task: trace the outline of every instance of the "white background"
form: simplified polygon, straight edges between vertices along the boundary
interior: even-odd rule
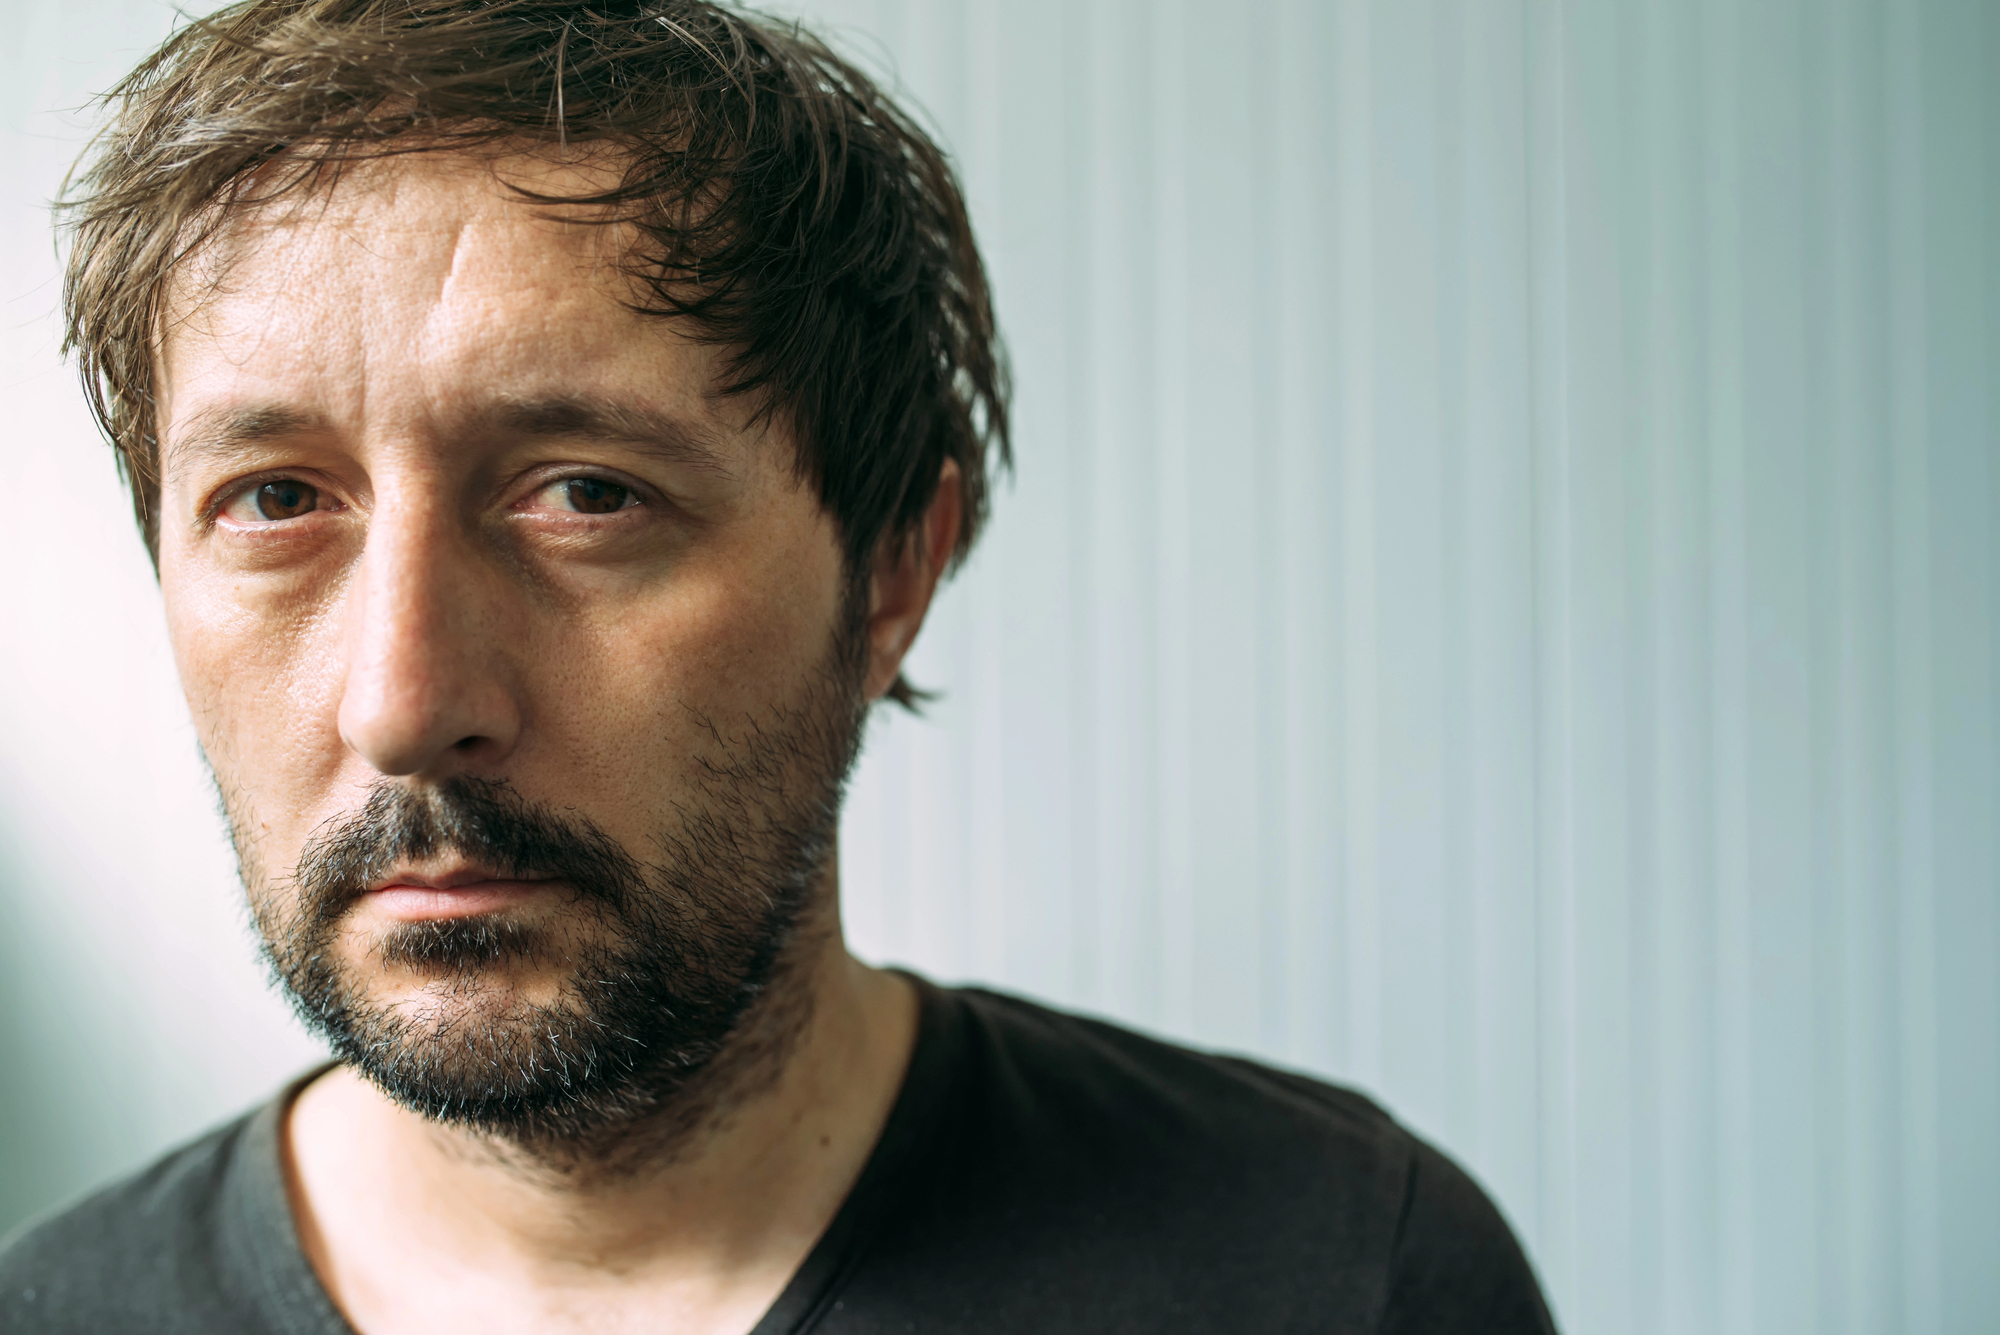
[[[883,3],[810,9],[915,94],[961,161],[1018,373],[1020,467],[980,556],[938,609],[912,674],[947,694],[927,719],[878,723],[842,835],[849,930],[865,955],[1002,986],[1356,1082],[1471,1165],[1510,1213],[1571,1331],[1967,1331],[2000,1326],[2000,738],[1995,729],[2000,444],[1992,377],[2000,358],[2000,13],[1992,4],[1858,0],[1383,0],[1379,3]],[[167,30],[158,0],[9,0],[0,11],[0,243],[0,1227],[144,1159],[266,1093],[316,1051],[263,987],[123,496],[55,348],[55,262],[44,207],[81,138],[75,108]]]

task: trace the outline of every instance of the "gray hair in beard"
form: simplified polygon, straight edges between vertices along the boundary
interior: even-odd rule
[[[866,666],[866,637],[852,596],[836,646],[800,701],[728,734],[702,719],[714,751],[696,758],[700,782],[673,803],[679,819],[655,836],[657,859],[643,862],[583,813],[528,800],[503,779],[458,776],[433,784],[381,781],[361,809],[318,830],[303,849],[290,882],[256,894],[237,819],[238,849],[269,967],[303,1021],[328,1041],[334,1053],[401,1105],[439,1122],[494,1136],[547,1159],[586,1149],[597,1155],[640,1126],[670,1137],[696,1126],[754,1065],[770,1066],[811,1014],[804,987],[785,987],[796,938],[821,916],[812,911],[833,853],[840,803],[867,716],[859,685]],[[343,959],[335,949],[344,918],[372,882],[395,867],[452,852],[504,876],[560,880],[574,898],[541,924],[496,917],[399,924],[378,938],[367,960],[427,979],[421,1001],[393,1007],[369,998],[369,963]],[[499,968],[524,964],[556,968],[562,981],[554,1000],[533,1004],[481,983]]]

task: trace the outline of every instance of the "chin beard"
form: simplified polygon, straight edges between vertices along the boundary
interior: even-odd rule
[[[434,784],[378,783],[361,810],[317,832],[302,851],[289,885],[259,890],[241,820],[231,819],[267,962],[300,1016],[337,1055],[397,1103],[436,1122],[498,1139],[549,1165],[603,1163],[627,1146],[656,1157],[775,1076],[812,1013],[812,970],[835,923],[830,881],[840,800],[866,718],[859,685],[866,639],[850,632],[797,708],[776,712],[732,735],[701,721],[716,749],[696,766],[703,779],[672,804],[680,819],[655,836],[655,859],[644,863],[582,813],[526,800],[504,780],[459,776]],[[562,881],[573,900],[526,922],[503,914],[397,925],[370,940],[364,953],[340,952],[346,916],[372,882],[394,867],[452,852],[503,875]],[[530,1002],[512,985],[509,974],[528,969],[558,982]],[[390,1000],[378,996],[388,973],[420,980]]]

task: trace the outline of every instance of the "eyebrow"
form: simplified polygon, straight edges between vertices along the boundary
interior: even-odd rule
[[[732,473],[721,439],[704,426],[639,405],[588,395],[560,395],[502,401],[489,412],[490,425],[501,433],[526,438],[581,438],[627,444],[667,461],[727,475]]]
[[[587,439],[627,444],[666,461],[728,476],[732,473],[722,441],[706,427],[644,406],[593,395],[552,395],[501,400],[473,418],[473,429],[515,438]],[[263,404],[239,408],[220,407],[194,415],[168,449],[165,464],[172,470],[191,456],[228,459],[275,440],[327,430],[329,424],[320,414],[279,405]]]
[[[278,439],[324,430],[324,419],[312,413],[275,405],[255,405],[247,408],[212,408],[195,415],[167,450],[163,461],[169,472],[189,456],[227,457],[249,452],[257,446]]]

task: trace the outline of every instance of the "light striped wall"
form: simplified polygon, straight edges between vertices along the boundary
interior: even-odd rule
[[[1527,1236],[1569,1328],[1597,1332],[2000,1330],[2000,882],[1994,715],[2000,450],[1993,386],[2000,359],[2000,6],[1837,2],[1010,4],[827,3],[809,11],[874,40],[961,154],[1020,373],[1020,473],[983,552],[922,646],[917,675],[952,692],[932,721],[881,727],[848,820],[845,862],[853,934],[878,955],[1008,986],[1357,1081],[1473,1165]]]
[[[1526,1238],[1573,1332],[1974,1332],[2000,1327],[2000,737],[1995,728],[2000,434],[1992,382],[2000,359],[2000,9],[1987,0],[1379,0],[1375,3],[874,3],[809,9],[914,92],[963,162],[1020,381],[1020,468],[982,553],[937,611],[914,670],[948,695],[927,721],[884,720],[858,778],[842,847],[851,932],[866,954],[1008,987],[1358,1082],[1475,1168]],[[260,991],[169,674],[141,558],[118,512],[15,504],[0,535],[0,797],[0,1225],[258,1096],[311,1050]],[[4,475],[68,498],[101,495],[110,475],[50,348],[44,200],[75,138],[49,110],[103,84],[166,24],[154,0],[32,0],[0,14],[7,119],[5,349],[14,397]]]

